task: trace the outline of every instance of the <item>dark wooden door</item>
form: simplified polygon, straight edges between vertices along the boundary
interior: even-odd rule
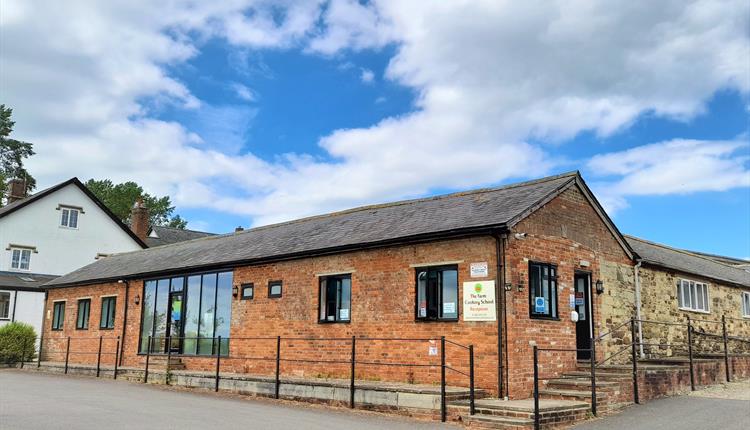
[[[574,281],[575,285],[575,309],[578,314],[579,318],[576,324],[576,343],[578,351],[577,354],[577,359],[582,360],[590,360],[590,351],[581,351],[581,349],[591,349],[592,330],[591,311],[591,304],[590,275],[585,273],[576,273]]]

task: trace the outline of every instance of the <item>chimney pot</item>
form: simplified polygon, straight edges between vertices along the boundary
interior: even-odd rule
[[[12,203],[16,201],[21,200],[27,197],[26,190],[26,180],[19,178],[15,178],[8,181],[8,190],[7,203]]]
[[[144,205],[141,197],[136,199],[136,200],[131,210],[131,229],[138,238],[145,242],[148,234],[149,226],[149,209]]]

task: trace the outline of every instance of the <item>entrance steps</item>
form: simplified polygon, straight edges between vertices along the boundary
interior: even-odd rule
[[[152,368],[156,370],[185,370],[186,366],[185,365],[180,358],[174,357],[169,357],[166,355],[152,355],[149,359],[149,368]]]
[[[449,410],[459,413],[462,421],[470,428],[501,429],[534,429],[534,408],[533,399],[513,400],[489,399],[477,399],[475,403],[475,415],[470,415],[468,401],[452,402],[449,406]],[[577,401],[540,399],[539,406],[541,428],[550,429],[568,426],[579,420],[586,418],[591,408],[586,402]]]

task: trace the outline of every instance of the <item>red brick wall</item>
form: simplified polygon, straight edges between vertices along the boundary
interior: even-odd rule
[[[600,266],[604,261],[622,264],[632,264],[623,250],[578,189],[574,187],[567,190],[518,224],[510,236],[506,256],[509,272],[508,281],[514,286],[506,295],[508,318],[508,364],[510,396],[519,398],[528,397],[533,389],[532,341],[540,348],[576,349],[576,335],[575,324],[570,320],[569,295],[574,293],[574,275],[577,270],[590,273],[592,285],[600,278]],[[558,282],[558,321],[529,318],[529,287],[528,266],[529,260],[555,264],[557,268]],[[561,372],[575,367],[576,358],[574,352],[540,352],[540,378],[554,377]],[[595,329],[600,317],[601,301],[594,291],[593,300]],[[515,233],[527,233],[526,238],[516,239]],[[583,259],[591,264],[587,268],[579,265]],[[518,292],[517,285],[523,286],[523,291]]]

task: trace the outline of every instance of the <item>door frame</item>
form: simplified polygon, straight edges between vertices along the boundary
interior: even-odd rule
[[[178,335],[178,346],[176,351],[172,349],[172,345],[165,342],[165,348],[164,352],[165,354],[172,350],[172,353],[182,354],[183,350],[183,338],[184,328],[185,304],[186,298],[184,289],[180,291],[170,291],[168,295],[168,301],[167,305],[168,309],[168,320],[166,333],[169,339],[174,335],[171,331],[172,327],[172,305],[173,297],[179,295],[181,296],[180,314],[181,315],[180,326]]]
[[[592,272],[583,270],[574,270],[573,289],[574,295],[577,291],[577,284],[576,282],[577,278],[585,277],[587,280],[587,287],[585,292],[586,304],[586,309],[588,313],[588,323],[590,338],[595,343],[594,310],[593,300],[594,301],[592,281],[593,277]],[[578,335],[576,330],[576,332],[576,338]],[[589,348],[593,347],[589,344]],[[577,338],[576,343],[577,345]],[[577,357],[578,359],[578,352]]]

